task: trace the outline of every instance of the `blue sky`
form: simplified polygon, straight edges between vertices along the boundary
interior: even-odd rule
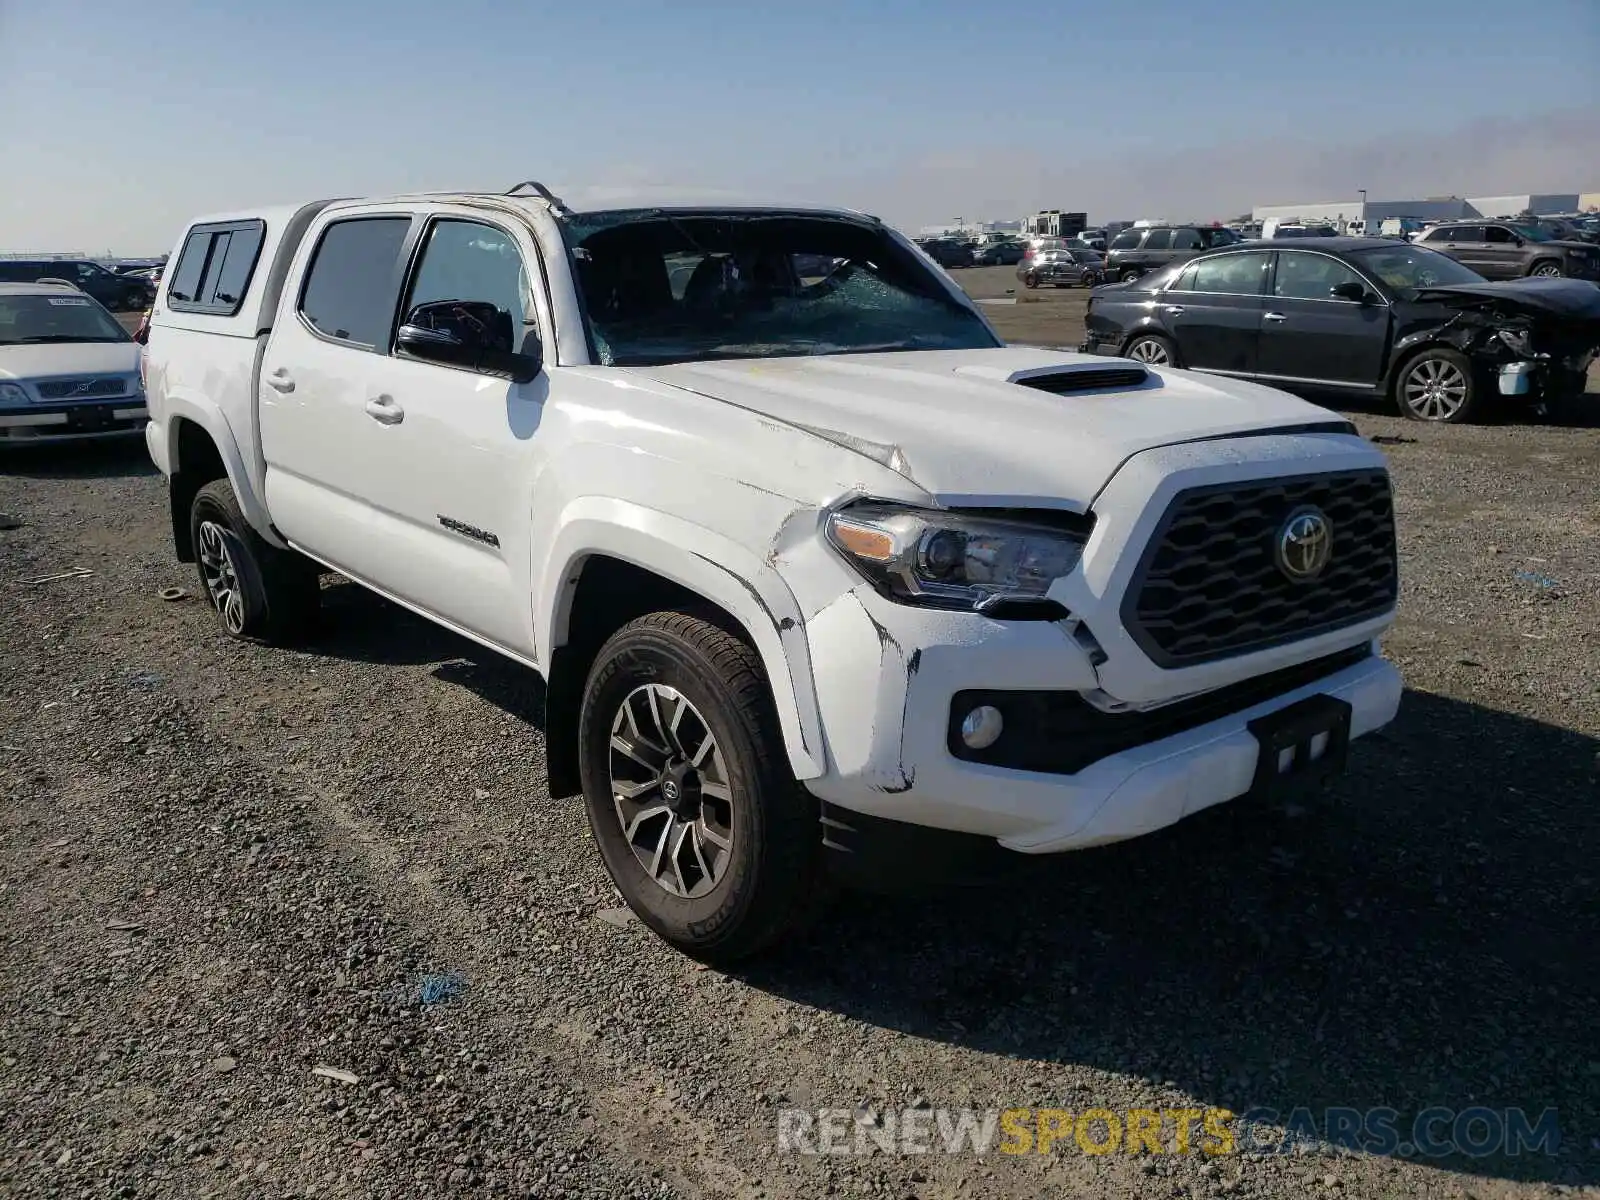
[[[1474,0],[1358,0],[1239,5],[1143,0],[1137,5],[902,3],[528,3],[481,0],[282,0],[242,6],[174,0],[0,0],[0,248],[165,249],[190,214],[268,202],[411,188],[502,187],[530,175],[563,185],[628,183],[734,189],[860,205],[908,227],[961,215],[1013,216],[1038,207],[1085,207],[1102,219],[1135,214],[1226,216],[1256,203],[1408,188],[1427,194],[1600,188],[1600,1],[1546,0],[1531,9]]]

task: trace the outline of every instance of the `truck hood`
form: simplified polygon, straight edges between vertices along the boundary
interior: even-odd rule
[[[1513,280],[1430,287],[1416,290],[1418,300],[1438,302],[1454,308],[1470,308],[1496,311],[1507,315],[1551,316],[1567,320],[1600,322],[1600,286],[1588,281],[1559,278],[1525,278]]]
[[[140,348],[135,342],[127,342],[0,345],[0,381],[114,374],[138,374]]]
[[[1311,424],[1353,433],[1343,418],[1273,388],[1178,370],[1149,370],[1129,360],[1020,347],[987,350],[874,353],[717,361],[628,368],[640,376],[746,408],[864,455],[900,473],[945,505],[1016,503],[1083,510],[1127,458],[1155,446]]]

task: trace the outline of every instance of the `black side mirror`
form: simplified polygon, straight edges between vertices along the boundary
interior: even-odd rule
[[[1332,286],[1329,294],[1335,299],[1364,303],[1367,299],[1368,294],[1365,288],[1360,282],[1350,281]]]
[[[519,349],[513,346],[514,332],[510,314],[489,302],[449,300],[422,304],[411,309],[396,333],[396,346],[411,356],[512,379],[516,383],[529,383],[542,371],[542,349],[535,331],[528,330]]]

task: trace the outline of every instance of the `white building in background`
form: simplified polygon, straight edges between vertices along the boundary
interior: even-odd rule
[[[1579,211],[1591,206],[1600,207],[1600,193],[1547,193],[1463,198],[1455,196],[1389,200],[1354,199],[1292,204],[1257,205],[1252,211],[1252,219],[1259,223],[1269,219],[1343,225],[1353,220],[1364,219],[1370,224],[1391,217],[1411,217],[1427,220],[1490,218],[1517,215],[1528,210],[1538,215]]]
[[[972,236],[988,233],[1020,234],[1022,221],[990,221],[974,220],[921,226],[915,237],[940,237],[953,235]]]
[[[1487,218],[1516,216],[1528,211],[1537,215],[1574,212],[1579,209],[1580,193],[1565,194],[1528,194],[1469,198],[1468,202],[1480,215]]]
[[[1252,208],[1252,219],[1258,223],[1273,219],[1283,222],[1331,223],[1342,226],[1353,220],[1379,221],[1391,217],[1414,217],[1426,220],[1468,218],[1478,215],[1466,200],[1456,197],[1439,197],[1405,200],[1362,200],[1358,197],[1353,199],[1296,204],[1259,205]]]

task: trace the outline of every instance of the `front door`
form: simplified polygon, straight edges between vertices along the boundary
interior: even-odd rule
[[[363,452],[384,464],[370,479],[368,503],[393,532],[401,553],[379,582],[397,596],[510,650],[533,656],[529,510],[541,447],[538,434],[549,382],[546,373],[525,384],[470,369],[424,360],[398,349],[374,362],[368,381]],[[492,303],[498,319],[489,323],[492,341],[503,351],[537,346],[538,321],[530,286],[531,243],[524,247],[513,229],[462,216],[437,215],[429,219],[402,291],[397,325],[418,305],[449,301]]]
[[[1170,330],[1179,348],[1180,359],[1186,367],[1238,375],[1255,373],[1264,301],[1263,294],[1270,251],[1240,251],[1202,258],[1190,264],[1158,300],[1161,323]]]
[[[1389,308],[1354,269],[1330,255],[1318,251],[1279,251],[1262,325],[1257,373],[1262,382],[1356,388],[1376,387],[1381,376],[1389,329]],[[1334,296],[1334,288],[1350,284],[1360,285],[1371,297],[1364,303]]]

